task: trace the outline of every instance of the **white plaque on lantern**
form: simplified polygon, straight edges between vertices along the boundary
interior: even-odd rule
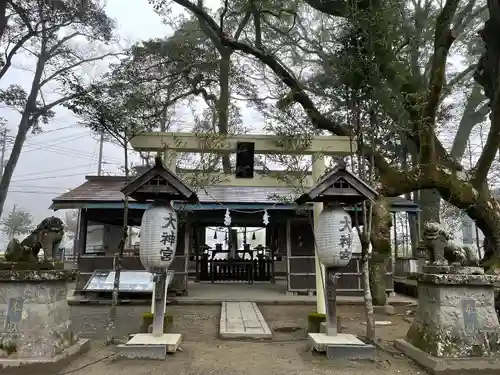
[[[157,269],[168,269],[174,260],[177,244],[178,221],[177,214],[169,202],[161,205],[154,205],[146,210],[142,218],[140,233],[140,260],[146,270],[153,272]]]
[[[341,206],[329,206],[325,204],[315,224],[315,235],[318,257],[325,267],[343,267],[347,265],[351,258],[353,241],[352,224],[350,216]]]

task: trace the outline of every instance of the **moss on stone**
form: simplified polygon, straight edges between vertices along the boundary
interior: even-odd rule
[[[321,323],[326,321],[326,315],[321,313],[313,312],[308,314],[308,332],[311,333],[319,333],[320,331]]]
[[[0,342],[0,351],[4,351],[8,356],[12,355],[12,354],[17,352],[17,346],[12,342],[3,342],[5,343]]]
[[[66,281],[71,282],[75,280],[79,272],[75,270],[17,270],[11,269],[9,270],[0,270],[0,282],[29,282],[52,281]]]
[[[143,333],[148,333],[149,327],[152,325],[154,317],[153,313],[150,312],[146,312],[142,314],[140,332]],[[165,314],[164,319],[164,333],[169,333],[173,324],[174,319],[172,315]]]
[[[407,341],[416,347],[436,357],[479,357],[499,354],[499,336],[495,333],[485,333],[485,338],[482,344],[475,342],[475,337],[470,336],[470,340],[466,337],[458,337],[453,335],[449,332],[444,332],[436,330],[431,327],[423,327],[417,324],[412,324],[406,336]]]
[[[10,262],[4,261],[0,263],[0,270],[56,270],[60,270],[64,269],[64,263],[59,261],[44,261],[38,262],[39,261],[28,262]]]

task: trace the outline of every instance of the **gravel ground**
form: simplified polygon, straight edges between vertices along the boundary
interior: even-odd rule
[[[424,372],[392,349],[391,341],[399,337],[404,337],[409,324],[402,319],[406,309],[398,308],[394,316],[379,315],[376,320],[389,320],[393,322],[391,326],[378,328],[377,334],[383,347],[387,347],[389,351],[379,350],[376,361],[344,361],[328,362],[325,357],[309,351],[307,344],[307,315],[311,310],[311,306],[273,306],[260,306],[262,312],[273,332],[273,340],[269,342],[242,342],[217,340],[217,336],[220,313],[220,306],[169,306],[167,311],[175,317],[173,330],[183,334],[182,352],[178,352],[168,358],[166,362],[113,360],[113,348],[103,346],[108,307],[102,306],[72,306],[74,324],[81,331],[81,336],[93,339],[93,345],[91,351],[74,362],[66,370],[75,375],[91,374],[96,375],[118,374],[125,375],[203,375],[207,374],[230,375],[303,375],[308,373],[350,375],[382,374],[389,375],[420,374]],[[137,332],[140,324],[140,314],[148,310],[148,306],[119,306],[117,320],[121,335]],[[362,335],[366,327],[361,323],[364,319],[361,307],[339,306],[339,314],[342,318],[343,331]],[[112,356],[103,360],[107,356]]]

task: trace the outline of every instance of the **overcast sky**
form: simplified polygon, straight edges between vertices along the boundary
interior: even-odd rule
[[[56,116],[49,125],[44,126],[44,133],[36,135],[29,135],[14,174],[3,213],[4,217],[13,209],[14,205],[33,214],[38,222],[45,217],[55,214],[49,208],[52,199],[68,190],[76,187],[85,181],[85,176],[97,174],[99,143],[98,138],[88,130],[77,125],[78,119],[63,108],[56,108]],[[118,33],[128,44],[146,39],[168,36],[172,31],[163,24],[161,18],[153,10],[146,0],[106,0],[106,7],[109,15],[116,20]],[[120,173],[119,168],[123,163],[122,150],[111,144],[104,143],[103,170],[114,174]],[[0,83],[1,88],[13,83],[20,84],[27,89],[31,83],[32,72],[12,67]],[[6,154],[6,159],[9,155],[9,149],[16,134],[19,115],[0,106],[0,115],[8,120],[9,132]],[[262,126],[263,120],[255,111],[247,109],[242,112],[245,126],[257,129]],[[183,117],[184,122],[189,126],[189,112],[186,108],[185,113],[176,114]],[[5,238],[0,237],[0,249],[5,246]],[[212,0],[207,2],[213,7],[220,1]],[[56,215],[63,217],[64,212],[57,212]],[[102,70],[106,70],[106,65],[102,65]]]
[[[44,133],[36,135],[29,135],[14,174],[4,210],[4,216],[13,209],[14,205],[35,215],[38,221],[54,213],[49,209],[52,198],[83,183],[86,175],[96,174],[99,146],[98,138],[86,129],[77,125],[78,120],[68,111],[62,108],[57,108],[55,117],[50,124],[44,127]],[[156,37],[168,36],[169,30],[162,22],[160,17],[154,13],[147,0],[134,0],[134,5],[127,5],[132,1],[114,0],[106,0],[109,15],[116,20],[119,34],[130,42]],[[103,171],[115,174],[123,163],[123,155],[120,149],[110,144],[104,144]],[[1,86],[5,88],[8,84],[16,83],[28,88],[31,82],[31,72],[19,69],[10,69],[8,76],[2,80]],[[19,115],[1,107],[0,115],[7,119],[10,130],[6,153],[6,158],[10,154],[9,150],[16,133]],[[61,211],[58,216],[65,214]]]
[[[38,222],[49,215],[64,216],[64,211],[52,212],[49,207],[53,198],[83,183],[86,175],[97,175],[99,144],[98,137],[87,129],[78,125],[78,119],[64,108],[56,108],[56,117],[43,127],[44,132],[36,135],[29,135],[14,174],[3,213],[4,218],[15,206],[19,209],[31,212]],[[116,22],[118,31],[124,45],[151,38],[164,37],[171,34],[171,29],[162,23],[161,17],[156,14],[146,0],[134,0],[132,5],[130,0],[105,0],[108,13]],[[29,66],[35,60],[25,57],[20,57],[2,80],[0,87],[6,87],[10,84],[18,84],[28,89],[31,84],[32,73],[20,67]],[[103,153],[103,171],[115,174],[120,173],[119,169],[123,164],[123,153],[121,149],[109,143],[105,143]],[[7,161],[17,129],[19,114],[0,106],[0,116],[7,118],[9,130],[6,157]],[[248,126],[262,121],[254,111],[244,109],[243,116]],[[190,126],[190,110],[182,110],[176,116],[181,116],[186,126]],[[4,248],[6,239],[0,236],[0,247]],[[107,63],[100,66],[102,71],[107,70]],[[212,0],[207,3],[216,5],[218,1]]]

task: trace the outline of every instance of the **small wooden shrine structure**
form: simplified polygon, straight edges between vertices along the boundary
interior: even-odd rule
[[[197,202],[174,202],[174,207],[179,213],[178,244],[175,259],[170,268],[175,274],[170,290],[180,294],[187,294],[189,282],[274,283],[278,278],[286,280],[286,292],[301,293],[316,293],[315,253],[313,229],[313,203],[299,206],[291,202],[303,192],[286,183],[286,178],[276,178],[277,171],[264,173],[253,168],[253,152],[251,158],[251,176],[239,178],[231,174],[222,176],[219,183],[197,189]],[[138,176],[133,176],[128,180],[123,176],[87,176],[85,183],[53,200],[52,209],[80,209],[80,218],[75,251],[81,276],[77,284],[77,291],[84,291],[90,276],[101,274],[104,280],[113,267],[113,259],[118,243],[115,233],[120,232],[123,216],[123,186]],[[238,152],[241,142],[250,143],[254,152],[259,154],[274,153],[291,153],[316,156],[320,151],[323,156],[313,159],[313,171],[305,177],[305,186],[312,186],[325,171],[324,155],[346,155],[354,150],[347,137],[315,137],[308,147],[288,147],[284,152],[282,138],[262,135],[227,136],[226,140],[215,143],[206,143],[189,133],[150,133],[133,139],[131,144],[138,151],[165,151],[165,166],[178,175],[186,175],[186,170],[178,169],[173,152]],[[362,294],[360,254],[354,254],[352,260],[339,276],[338,294]],[[231,228],[245,228],[265,227],[265,241],[252,248],[246,243],[240,245],[231,237],[234,232]],[[133,227],[140,226],[142,214],[149,204],[136,197],[129,202],[128,224]],[[133,244],[125,249],[122,266],[124,270],[142,270],[138,246]],[[226,227],[230,238],[225,243],[207,246],[207,230],[211,227]],[[417,212],[417,206],[412,202],[399,198],[392,198],[392,212]],[[91,227],[103,226],[106,240],[100,247],[90,243]],[[165,180],[157,176],[148,182],[148,189],[164,189]],[[392,262],[387,266],[387,292],[393,291],[392,272]],[[224,224],[226,212],[230,212],[231,222],[229,226]],[[266,226],[263,222],[264,213],[268,215],[269,222]],[[353,212],[354,207],[346,207]]]

